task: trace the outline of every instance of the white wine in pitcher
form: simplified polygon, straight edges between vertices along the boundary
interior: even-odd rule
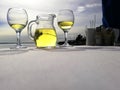
[[[39,28],[41,29],[36,29],[34,37],[34,40],[37,47],[45,47],[49,46],[53,47],[56,46],[57,36],[55,30],[52,28]]]

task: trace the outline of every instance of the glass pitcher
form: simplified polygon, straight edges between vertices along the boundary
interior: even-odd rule
[[[29,22],[28,27],[28,35],[30,39],[34,40],[35,44],[37,48],[49,48],[56,47],[57,40],[57,36],[56,31],[54,27],[54,18],[57,17],[53,14],[46,14],[48,15],[40,16],[41,15],[36,16],[36,20],[33,20]],[[36,26],[35,31],[33,28],[33,26]],[[33,30],[34,31],[34,35],[33,32]]]

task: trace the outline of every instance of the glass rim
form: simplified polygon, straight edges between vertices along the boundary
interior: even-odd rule
[[[19,7],[11,7],[7,9],[9,10],[13,9],[20,10],[25,10],[26,12],[26,9]]]
[[[61,9],[58,11],[69,11],[73,12],[73,10],[71,9]]]

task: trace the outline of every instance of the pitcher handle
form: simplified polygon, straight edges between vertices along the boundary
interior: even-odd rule
[[[29,22],[28,25],[27,29],[28,35],[28,37],[32,40],[34,40],[34,37],[32,33],[32,27],[35,23],[36,25],[36,20],[33,20]]]

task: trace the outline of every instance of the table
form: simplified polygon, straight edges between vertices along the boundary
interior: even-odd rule
[[[49,50],[37,49],[33,46],[34,47],[28,47],[27,49],[23,50],[17,50],[19,51],[14,50],[12,51],[5,47],[0,48],[0,90],[120,90],[120,47],[112,46],[76,46],[68,48],[60,48]]]

